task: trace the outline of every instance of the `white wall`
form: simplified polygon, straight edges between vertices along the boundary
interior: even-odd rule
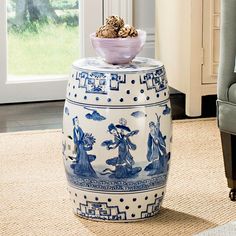
[[[140,54],[140,56],[145,56],[153,58],[155,57],[155,0],[133,0],[133,23],[136,28],[145,30],[147,33],[147,39],[146,44],[143,50]]]

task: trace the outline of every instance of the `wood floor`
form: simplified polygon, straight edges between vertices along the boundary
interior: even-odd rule
[[[3,105],[0,106],[0,132],[10,132],[17,131],[36,130],[60,128],[62,127],[63,105],[64,101],[58,101],[54,102],[50,102],[30,103],[21,104]]]
[[[0,105],[0,132],[12,132],[19,131],[36,130],[53,129],[57,129],[62,128],[62,124],[63,108],[64,101],[56,101],[52,102],[27,103],[23,104]],[[182,94],[172,94],[171,97],[172,111],[172,115],[173,119],[187,119],[188,117],[184,115],[185,96]],[[216,113],[216,96],[208,96],[203,98],[203,106],[202,117],[214,117]]]

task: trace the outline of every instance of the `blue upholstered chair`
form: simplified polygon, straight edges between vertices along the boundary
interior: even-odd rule
[[[218,113],[218,124],[221,134],[223,152],[226,176],[230,190],[230,199],[236,202],[236,78],[235,67],[236,45],[236,0],[221,0],[221,4],[222,9],[221,14],[221,35],[220,58],[220,64],[218,82],[218,99],[217,103]]]

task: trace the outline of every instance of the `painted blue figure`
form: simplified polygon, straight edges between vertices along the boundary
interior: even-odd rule
[[[167,163],[170,157],[170,153],[167,154],[166,149],[166,141],[165,143],[166,136],[163,136],[161,131],[160,128],[160,120],[161,116],[158,116],[156,113],[157,119],[156,125],[153,121],[149,123],[150,132],[148,138],[148,146],[147,159],[150,163],[149,165],[145,167],[145,171],[149,171],[148,175],[150,176],[166,172],[168,167],[167,168]]]
[[[76,146],[77,151],[75,163],[71,164],[72,169],[73,169],[75,174],[80,177],[91,177],[95,178],[97,177],[96,173],[91,164],[96,158],[96,157],[97,156],[88,154],[87,152],[93,149],[93,146],[95,142],[95,138],[91,135],[93,134],[86,133],[85,134],[79,125],[78,117],[74,117],[76,118],[73,118],[73,127],[74,125],[73,134],[73,139]]]
[[[126,126],[127,122],[125,119],[121,118],[118,125],[110,124],[108,127],[108,132],[114,136],[114,141],[110,140],[108,140],[104,141],[101,145],[106,147],[109,150],[118,148],[118,157],[114,157],[106,161],[107,164],[112,166],[116,169],[112,170],[110,168],[106,168],[103,172],[102,174],[104,175],[106,174],[110,174],[109,178],[130,178],[138,176],[136,175],[143,169],[140,167],[132,167],[135,163],[132,156],[130,152],[130,150],[136,150],[136,145],[130,141],[130,137],[137,135],[139,131],[137,130],[131,131],[129,127]]]

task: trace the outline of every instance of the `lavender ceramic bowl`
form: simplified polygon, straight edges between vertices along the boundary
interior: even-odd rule
[[[90,36],[93,47],[95,50],[98,56],[102,57],[107,63],[114,64],[126,64],[132,61],[136,56],[142,49],[146,40],[146,32],[141,30],[138,30],[138,36],[136,37],[120,38],[98,38],[95,33],[91,34]]]

